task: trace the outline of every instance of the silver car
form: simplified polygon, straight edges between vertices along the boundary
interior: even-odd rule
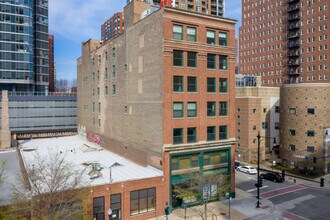
[[[238,168],[237,166],[237,171],[239,171],[249,174],[256,174],[257,172],[257,171],[254,167],[250,166],[239,166]]]

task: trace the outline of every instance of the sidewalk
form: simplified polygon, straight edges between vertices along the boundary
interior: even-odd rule
[[[244,191],[236,188],[236,198],[231,200],[230,215],[230,219],[235,220],[240,220],[252,218],[255,219],[263,219],[262,215],[263,216],[274,212],[274,206],[270,201],[261,199],[260,209],[256,209],[256,198],[251,196],[251,194]],[[222,200],[224,201],[209,203],[208,206],[208,216],[207,216],[209,220],[229,220],[229,200]],[[173,211],[170,215],[170,220],[181,220],[185,219],[194,220],[201,220],[202,218],[197,214],[203,212],[204,206],[199,206],[187,208],[186,213],[186,219],[185,216],[185,209],[177,209]],[[152,220],[163,220],[165,216],[149,219]]]

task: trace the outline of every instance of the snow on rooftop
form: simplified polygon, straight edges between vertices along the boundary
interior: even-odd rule
[[[32,166],[37,157],[37,155],[46,158],[51,154],[62,153],[66,156],[64,158],[83,170],[86,169],[86,164],[99,163],[102,168],[100,177],[91,180],[89,173],[92,169],[92,165],[90,165],[86,171],[86,175],[84,175],[85,180],[88,181],[91,186],[101,185],[110,183],[110,168],[112,165],[111,172],[111,183],[121,182],[163,176],[163,172],[162,171],[151,166],[144,167],[104,149],[97,145],[88,141],[79,135],[74,136],[51,138],[46,138],[26,140],[20,141],[20,150],[25,166]]]

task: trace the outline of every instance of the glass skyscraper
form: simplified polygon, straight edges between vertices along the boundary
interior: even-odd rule
[[[48,35],[48,0],[0,0],[0,90],[38,92],[43,92],[48,91],[49,79],[49,58]]]

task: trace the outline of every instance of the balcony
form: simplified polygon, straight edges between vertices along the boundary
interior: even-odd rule
[[[300,9],[299,4],[295,4],[297,5],[291,5],[287,8],[287,12],[290,13],[295,11],[299,11]]]
[[[293,39],[301,37],[300,36],[300,34],[298,30],[297,32],[289,33],[287,36],[288,39]]]
[[[300,24],[301,23],[298,22],[288,25],[287,29],[290,31],[295,29],[299,29],[300,28]]]
[[[300,75],[299,69],[295,69],[291,68],[287,70],[287,75]]]
[[[298,41],[292,41],[288,43],[287,44],[287,48],[295,48],[300,47],[300,42]]]
[[[300,64],[300,63],[299,59],[289,59],[291,60],[287,61],[287,66],[299,66]]]
[[[299,20],[300,18],[300,14],[298,13],[290,15],[289,15],[287,19],[288,22],[296,20]]]
[[[287,57],[291,57],[289,58],[294,57],[299,57],[300,55],[300,51],[298,50],[289,50],[291,51],[287,52]]]
[[[290,4],[295,3],[301,1],[299,0],[287,0],[287,3]]]

